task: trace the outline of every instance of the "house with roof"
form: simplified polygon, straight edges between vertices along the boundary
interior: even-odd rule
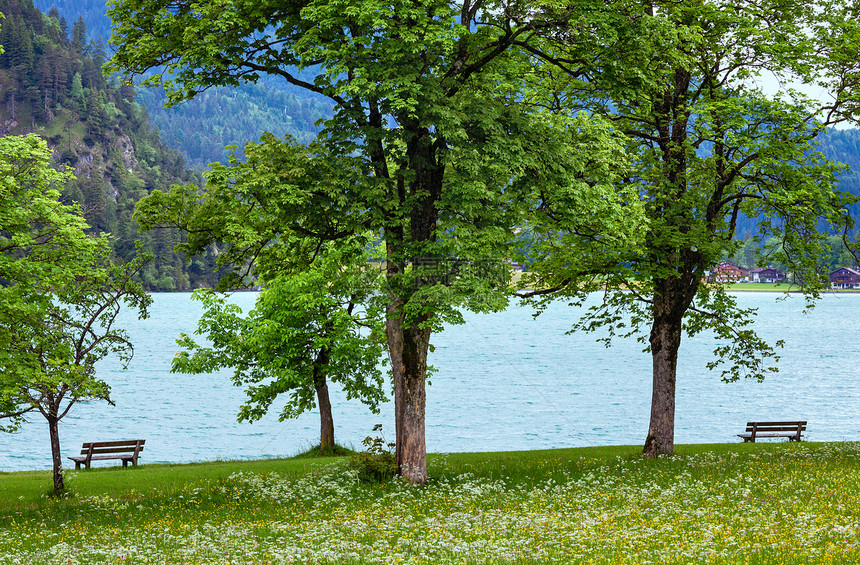
[[[734,263],[727,261],[722,261],[712,268],[708,274],[707,281],[723,283],[729,282],[745,282],[749,280],[749,270]]]
[[[846,267],[841,267],[830,273],[829,276],[831,287],[835,289],[855,289],[860,288],[860,272],[852,268]]]
[[[756,268],[750,271],[750,278],[751,282],[770,283],[776,283],[783,282],[786,278],[786,274],[774,268],[768,267],[766,268]]]

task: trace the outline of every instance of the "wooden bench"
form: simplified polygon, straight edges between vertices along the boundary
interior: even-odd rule
[[[121,459],[125,468],[130,460],[136,466],[139,454],[144,448],[145,440],[127,440],[125,441],[93,442],[83,443],[81,455],[67,457],[75,462],[75,468],[80,469],[82,462],[88,470],[92,461],[97,460]]]
[[[771,437],[787,437],[791,441],[801,441],[801,435],[806,429],[807,421],[780,421],[778,422],[748,422],[745,433],[736,434],[745,440],[743,442],[755,442],[756,438]]]

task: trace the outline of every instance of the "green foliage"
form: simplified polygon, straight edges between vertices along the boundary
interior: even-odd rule
[[[350,456],[348,460],[348,467],[356,474],[356,478],[361,482],[374,483],[384,482],[396,476],[398,469],[392,450],[396,444],[387,442],[382,435],[374,437],[368,436],[362,442],[365,449]],[[381,433],[382,425],[377,423],[372,430]]]
[[[68,176],[50,167],[50,153],[44,141],[35,135],[0,137],[0,206],[3,229],[0,233],[0,276],[5,282],[2,290],[9,291],[13,282],[26,282],[44,285],[56,280],[67,283],[75,275],[67,269],[74,265],[76,254],[88,255],[104,244],[104,239],[98,240],[84,236],[86,225],[77,208],[58,203],[59,192]]]
[[[320,145],[302,146],[289,139],[280,140],[267,133],[259,143],[248,142],[245,147],[245,160],[233,154],[228,165],[215,163],[206,174],[206,186],[201,190],[197,185],[173,186],[167,193],[157,190],[137,204],[134,217],[143,230],[178,228],[185,234],[175,247],[189,259],[204,253],[215,243],[218,247],[217,267],[230,273],[220,282],[220,289],[240,288],[255,283],[249,276],[265,281],[273,280],[282,272],[302,271],[313,256],[315,245],[302,240],[323,242],[351,236],[365,222],[360,210],[347,198],[358,183],[353,178],[357,172],[351,159],[328,155]]]
[[[308,448],[305,450],[291,457],[291,459],[313,459],[335,457],[342,457],[349,456],[355,453],[352,449],[336,444],[330,448],[319,444]]]
[[[41,373],[31,362],[36,358],[25,351],[16,350],[16,346],[30,338],[41,339],[38,326],[33,328],[32,323],[39,320],[51,305],[50,296],[40,294],[53,285],[70,286],[78,274],[78,256],[86,258],[105,248],[107,242],[87,237],[84,232],[87,226],[76,208],[59,204],[59,189],[66,177],[49,166],[50,153],[42,139],[31,135],[26,137],[8,136],[0,137],[0,216],[4,230],[0,236],[0,278],[3,282],[0,292],[0,321],[6,330],[0,334],[0,366],[4,367],[0,380],[0,413],[5,419],[0,431],[13,431],[22,423],[26,412],[33,409],[26,389],[22,386]]]
[[[307,147],[266,135],[260,144],[247,143],[245,162],[233,155],[229,166],[214,164],[208,174],[205,188],[175,185],[167,194],[157,190],[139,202],[134,217],[145,229],[171,227],[182,229],[188,235],[174,246],[190,259],[216,245],[219,250],[217,266],[228,272],[219,285],[219,289],[263,285],[254,309],[246,316],[224,297],[210,291],[198,291],[195,295],[205,306],[196,334],[206,336],[212,346],[201,346],[185,334],[178,342],[184,349],[173,362],[173,371],[209,372],[228,367],[235,368],[233,380],[237,386],[246,386],[248,401],[240,408],[239,419],[253,421],[263,416],[278,396],[288,394],[279,418],[292,418],[320,404],[321,418],[328,409],[327,381],[341,385],[349,398],[358,398],[373,410],[385,399],[379,362],[383,351],[384,313],[378,298],[382,273],[374,262],[380,258],[368,235],[353,235],[357,218],[343,198],[343,190],[350,185],[348,160],[325,157],[317,146]]]
[[[386,240],[389,284],[406,325],[438,329],[444,321],[458,322],[460,306],[484,311],[502,308],[505,302],[495,290],[506,285],[475,266],[509,258],[513,227],[520,223],[522,193],[511,189],[511,179],[543,172],[540,168],[550,165],[562,144],[545,144],[558,132],[554,121],[535,122],[530,107],[516,104],[520,70],[507,52],[521,35],[565,25],[570,14],[536,13],[533,18],[499,14],[478,25],[475,14],[448,2],[400,3],[395,6],[367,3],[344,12],[341,6],[323,2],[286,9],[275,3],[265,3],[250,10],[239,2],[229,10],[189,3],[181,10],[162,10],[156,2],[117,2],[110,12],[118,24],[112,41],[119,47],[109,68],[141,75],[160,61],[166,63],[171,73],[152,76],[146,82],[166,86],[171,104],[191,98],[213,85],[232,85],[267,74],[283,77],[331,100],[338,108],[323,133],[327,159],[346,163],[348,189],[341,198],[358,217],[344,216],[364,228],[377,232]],[[317,76],[306,82],[291,65]],[[147,39],[157,27],[158,42]],[[515,23],[515,30],[509,33],[499,31]],[[559,170],[555,177],[574,172]]]

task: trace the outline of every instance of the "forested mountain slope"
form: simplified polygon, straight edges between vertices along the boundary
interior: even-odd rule
[[[820,150],[826,157],[843,163],[849,166],[851,170],[843,174],[840,178],[840,188],[845,191],[860,195],[860,129],[846,129],[842,130],[830,129],[826,134],[820,137]]]
[[[173,108],[164,109],[165,97],[159,89],[139,88],[137,101],[146,106],[153,124],[161,131],[163,141],[181,152],[189,166],[201,171],[211,162],[227,160],[228,152],[224,149],[228,145],[242,145],[248,141],[257,141],[263,132],[268,131],[279,137],[289,134],[303,144],[311,141],[320,130],[315,121],[331,115],[331,104],[324,99],[312,95],[281,80],[268,78],[255,84],[246,84],[237,88],[213,88],[197,99]],[[96,46],[100,39],[106,44],[110,37],[110,19],[106,16],[106,0],[35,0],[35,5],[45,13],[54,8],[70,30],[75,26],[84,28]]]
[[[289,134],[301,143],[308,143],[316,137],[320,129],[314,122],[331,112],[328,104],[295,88],[271,87],[262,81],[257,84],[246,84],[236,88],[213,88],[191,101],[172,108],[163,108],[166,98],[161,90],[152,88],[139,87],[137,100],[148,109],[153,124],[161,131],[162,139],[170,146],[180,151],[190,166],[201,171],[214,161],[226,162],[229,153],[225,148],[230,145],[244,146],[247,141],[257,141],[267,130],[279,137]]]
[[[6,17],[0,21],[0,41],[6,52],[0,56],[0,135],[37,133],[46,139],[59,166],[73,168],[76,179],[65,187],[63,199],[80,203],[92,230],[110,232],[116,236],[114,251],[128,261],[136,252],[136,244],[156,255],[142,276],[144,284],[152,290],[181,290],[214,283],[214,257],[204,258],[189,266],[172,251],[180,236],[176,231],[157,231],[140,234],[131,216],[135,203],[156,188],[165,189],[175,183],[201,182],[200,176],[187,168],[181,155],[166,147],[149,123],[146,109],[137,102],[134,89],[103,77],[100,70],[105,55],[98,45],[79,33],[67,34],[58,18],[43,14],[34,8],[30,0],[0,0],[0,10]]]
[[[105,44],[110,36],[110,20],[106,15],[106,0],[35,0],[33,5],[41,11],[47,14],[53,7],[57,8],[61,21],[65,20],[68,27],[72,26],[73,22],[79,18],[85,23],[91,37],[97,41],[100,37]]]
[[[155,89],[140,89],[137,100],[146,105],[153,123],[161,130],[163,138],[170,146],[180,150],[188,163],[199,170],[209,163],[226,157],[225,146],[258,139],[262,131],[269,131],[279,136],[288,133],[303,143],[311,140],[320,129],[313,124],[317,120],[331,115],[330,103],[282,81],[267,79],[255,85],[249,84],[237,89],[211,89],[200,99],[172,109],[164,109],[165,96]],[[36,7],[47,13],[52,8],[56,8],[60,18],[64,18],[69,31],[79,19],[95,45],[101,39],[106,45],[111,33],[111,23],[106,14],[106,0],[33,0]],[[821,138],[821,149],[825,156],[847,164],[860,173],[860,130],[843,130],[831,130]],[[860,175],[850,174],[843,176],[844,189],[853,192],[860,192]]]
[[[860,129],[836,129],[830,128],[818,137],[818,150],[827,158],[848,165],[850,169],[839,175],[838,182],[840,190],[853,194],[860,194]],[[741,240],[756,233],[756,219],[741,217],[738,221],[737,235]],[[855,228],[860,229],[860,205],[853,205],[850,210],[852,216],[858,224]]]

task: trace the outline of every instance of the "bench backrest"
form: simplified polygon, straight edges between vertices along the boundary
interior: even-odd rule
[[[783,421],[779,422],[748,422],[747,425],[746,432],[753,432],[754,428],[758,432],[801,432],[806,430],[807,421]]]
[[[145,440],[123,440],[119,441],[99,442],[89,442],[83,443],[81,454],[86,456],[120,453],[141,452],[144,448]]]

